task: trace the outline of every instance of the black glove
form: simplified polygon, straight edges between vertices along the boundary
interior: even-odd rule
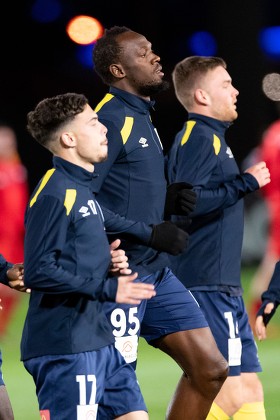
[[[177,255],[181,253],[187,247],[189,240],[189,236],[187,232],[179,228],[171,222],[167,221],[160,224],[153,226],[151,237],[148,245],[153,248],[159,251],[167,252],[173,255]]]
[[[193,186],[191,184],[184,182],[179,182],[171,184],[167,187],[165,205],[164,213],[166,217],[173,215],[187,215],[193,211],[195,207],[196,203],[196,197],[197,199],[196,193],[192,190]]]
[[[263,321],[265,326],[267,326],[267,325],[275,313],[277,308],[279,304],[277,302],[270,300],[264,300],[262,304],[256,315],[256,317],[261,316],[263,317]],[[264,313],[264,310],[267,304],[270,303],[270,302],[274,304],[274,308],[272,309],[271,313],[268,314]]]

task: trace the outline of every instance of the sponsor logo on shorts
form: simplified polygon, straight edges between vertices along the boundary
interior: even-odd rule
[[[49,420],[51,419],[50,415],[50,411],[48,410],[40,410],[40,412],[41,420]]]

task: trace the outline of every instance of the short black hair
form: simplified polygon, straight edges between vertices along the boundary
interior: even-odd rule
[[[98,39],[94,47],[93,52],[93,61],[94,69],[99,76],[106,85],[110,85],[114,82],[114,78],[109,69],[109,67],[112,63],[116,63],[120,61],[120,56],[122,49],[116,40],[117,36],[123,33],[128,32],[132,32],[132,30],[127,27],[123,26],[113,26],[112,28],[106,29],[102,37]]]

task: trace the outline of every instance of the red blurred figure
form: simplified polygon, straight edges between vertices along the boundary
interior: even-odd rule
[[[10,125],[0,121],[0,248],[2,253],[8,261],[13,261],[17,263],[23,262],[24,250],[23,252],[24,236],[24,213],[29,197],[29,193],[26,168],[22,163],[18,151],[16,133]],[[0,293],[3,309],[0,314],[0,336],[4,335],[14,309],[20,297],[15,291],[0,284]]]
[[[256,314],[261,304],[261,294],[267,289],[275,267],[276,262],[280,259],[280,117],[270,125],[264,132],[261,143],[256,149],[257,158],[265,161],[270,171],[271,177],[271,183],[262,188],[261,192],[265,202],[268,214],[268,227],[266,248],[263,257],[251,282],[249,293],[250,317],[254,325]]]

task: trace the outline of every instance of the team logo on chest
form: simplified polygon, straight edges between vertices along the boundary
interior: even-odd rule
[[[230,148],[231,147],[227,147],[226,153],[229,157],[230,158],[234,158],[233,154]]]
[[[96,215],[97,213],[96,205],[94,201],[92,200],[88,200],[87,205],[88,203],[88,208],[87,206],[83,206],[79,209],[79,213],[81,213],[83,217],[87,217],[88,216],[92,213],[92,214]],[[91,209],[91,212],[90,211]]]
[[[145,139],[147,138],[141,137],[139,141],[139,142],[143,148],[146,147],[147,147],[150,145],[146,142],[149,140]]]

